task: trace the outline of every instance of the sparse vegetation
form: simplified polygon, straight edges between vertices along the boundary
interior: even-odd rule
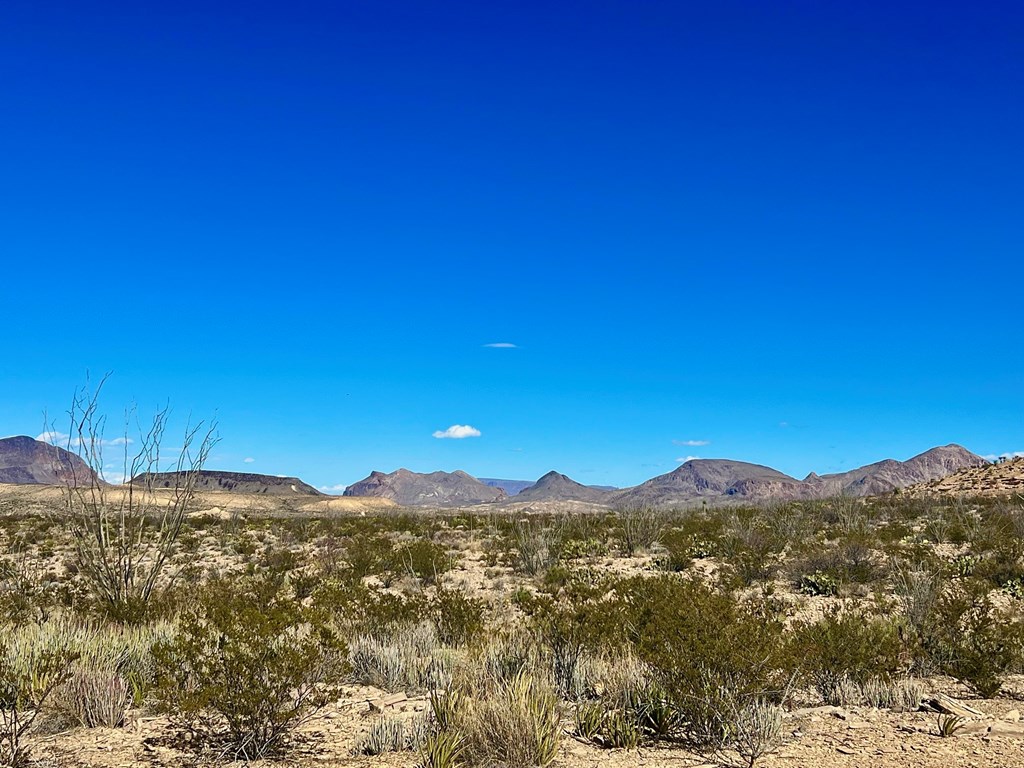
[[[422,766],[550,765],[566,731],[594,749],[677,748],[752,767],[785,740],[779,719],[785,708],[812,703],[913,712],[927,696],[931,675],[947,674],[978,696],[994,696],[1024,668],[1024,607],[1014,593],[1014,516],[996,503],[946,505],[888,499],[681,512],[508,516],[383,514],[371,517],[288,515],[182,515],[180,535],[190,553],[172,550],[141,613],[100,610],[91,574],[79,567],[75,534],[53,525],[51,513],[0,516],[0,536],[8,547],[0,587],[9,651],[5,753],[25,761],[36,729],[123,728],[138,709],[161,715],[199,761],[220,756],[250,759],[284,753],[312,731],[305,724],[352,695],[350,686],[370,686],[368,696],[411,697],[430,710],[378,713],[344,746],[346,755],[415,754]]]

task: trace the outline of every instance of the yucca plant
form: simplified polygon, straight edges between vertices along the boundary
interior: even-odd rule
[[[940,714],[937,719],[937,731],[939,736],[945,738],[952,737],[964,726],[965,722],[964,718],[960,716],[952,714]]]
[[[458,730],[450,729],[435,731],[427,738],[420,751],[420,760],[417,768],[457,768],[461,765],[466,746],[466,739]]]

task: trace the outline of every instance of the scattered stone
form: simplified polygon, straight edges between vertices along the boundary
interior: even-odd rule
[[[989,732],[989,726],[987,723],[978,721],[970,721],[961,723],[951,735],[958,736],[963,736],[985,734]]]
[[[397,704],[408,701],[408,697],[405,692],[387,695],[389,696],[379,697],[367,700],[370,712],[382,712],[389,707],[393,707]]]
[[[1011,723],[1003,721],[995,721],[988,729],[988,735],[991,736],[1013,738],[1024,739],[1024,724],[1015,723]]]
[[[940,693],[936,693],[931,697],[924,700],[922,707],[928,711],[954,715],[967,719],[978,717],[986,717],[985,713],[967,704]]]

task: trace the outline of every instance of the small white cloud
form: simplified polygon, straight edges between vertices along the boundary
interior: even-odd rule
[[[331,492],[340,492],[344,491],[348,487],[344,484],[336,484],[329,486],[320,486],[319,490],[330,493]]]
[[[496,342],[494,343],[483,344],[483,347],[488,348],[505,349],[509,349],[518,348],[516,344],[508,342]]]
[[[710,441],[706,440],[694,440],[673,440],[672,443],[678,446],[693,447],[701,447],[710,445]]]
[[[243,459],[243,462],[247,464],[255,463],[255,459],[252,457],[247,457]]]
[[[443,431],[439,430],[434,432],[432,436],[438,439],[460,439],[481,436],[481,432],[477,429],[469,425],[463,425],[455,424]]]
[[[786,421],[782,421],[777,425],[781,428],[787,428],[791,425]]]
[[[687,457],[676,458],[676,463],[684,463],[693,460],[698,460],[702,458],[698,456],[685,456]]]

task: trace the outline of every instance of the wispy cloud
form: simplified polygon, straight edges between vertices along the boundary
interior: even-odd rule
[[[701,447],[710,445],[711,441],[707,440],[695,440],[692,439],[688,440],[673,440],[672,443],[678,446],[693,447]]]
[[[455,424],[444,430],[435,431],[432,436],[438,439],[460,439],[481,436],[481,432],[477,429],[469,425],[463,425]]]
[[[243,459],[243,463],[250,464],[256,462],[255,458],[251,457],[247,457]]]
[[[504,349],[508,349],[519,348],[516,344],[508,342],[496,342],[492,343],[488,343],[481,346],[488,348]]]
[[[348,486],[344,484],[340,483],[335,485],[327,486],[320,486],[318,490],[329,493],[334,492],[343,492]]]
[[[90,442],[89,438],[72,437],[68,434],[57,431],[44,431],[35,438],[36,440],[58,446],[64,446],[69,445],[76,447],[89,444]],[[110,440],[104,439],[97,439],[96,444],[101,447],[132,445],[135,441],[131,438],[122,436]]]
[[[676,458],[676,463],[684,463],[693,460],[698,460],[702,458],[699,456],[685,456],[687,457]]]

